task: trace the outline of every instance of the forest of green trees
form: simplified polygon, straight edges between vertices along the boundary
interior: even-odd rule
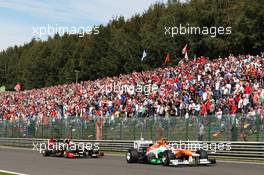
[[[75,70],[79,70],[79,80],[92,80],[106,76],[110,76],[137,71],[147,70],[162,66],[162,63],[168,52],[171,56],[169,65],[177,64],[179,60],[183,46],[187,43],[189,47],[189,56],[197,55],[198,56],[203,55],[211,58],[232,54],[258,54],[262,51],[264,44],[264,4],[263,0],[192,0],[185,3],[181,3],[177,0],[170,0],[166,3],[158,3],[154,4],[142,14],[136,14],[131,18],[126,20],[121,15],[113,19],[106,25],[99,26],[100,35],[86,35],[82,38],[77,35],[73,35],[65,34],[61,37],[58,33],[44,41],[33,38],[31,42],[22,46],[14,46],[0,52],[0,86],[3,85],[12,90],[17,82],[21,83],[24,89],[30,89],[66,83],[70,83],[75,81]],[[225,27],[229,26],[233,29],[231,35],[219,35],[215,37],[208,35],[178,35],[173,37],[164,34],[165,31],[164,26],[177,26],[180,24],[194,26],[221,26]],[[147,57],[141,63],[141,57],[144,49],[148,53]]]

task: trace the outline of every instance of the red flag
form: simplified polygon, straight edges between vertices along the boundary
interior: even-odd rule
[[[16,91],[20,91],[21,89],[21,84],[19,83],[18,82],[14,88]]]
[[[187,52],[187,43],[182,50],[182,54],[186,54]]]
[[[170,57],[170,54],[168,52],[167,55],[163,63],[163,65],[167,65],[165,64],[169,61]]]

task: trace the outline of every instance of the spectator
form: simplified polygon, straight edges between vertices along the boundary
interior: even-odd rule
[[[232,56],[210,60],[204,57],[192,60],[186,63],[182,62],[177,66],[173,67],[159,68],[150,71],[140,72],[136,72],[126,75],[121,75],[114,77],[107,77],[93,81],[84,81],[79,84],[74,83],[17,92],[6,92],[0,94],[0,117],[7,120],[14,120],[35,121],[38,123],[45,121],[49,118],[56,119],[78,116],[89,120],[96,119],[101,117],[114,119],[120,117],[145,117],[160,116],[164,117],[177,116],[185,117],[189,115],[199,115],[206,116],[209,114],[216,114],[219,119],[224,115],[235,115],[238,113],[242,113],[251,115],[259,106],[263,107],[264,95],[263,81],[264,71],[264,61],[263,57],[243,56],[241,55],[237,57]],[[130,86],[135,87],[128,90]]]

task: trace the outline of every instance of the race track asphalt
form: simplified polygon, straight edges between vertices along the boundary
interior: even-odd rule
[[[33,175],[174,175],[178,174],[191,175],[264,175],[264,164],[254,164],[240,163],[220,162],[216,164],[218,165],[213,166],[191,167],[164,167],[160,165],[132,164],[127,164],[124,156],[113,156],[107,155],[98,159],[94,158],[80,159],[70,159],[50,157],[43,157],[39,152],[30,150],[24,150],[0,148],[0,170],[4,170],[16,172]]]

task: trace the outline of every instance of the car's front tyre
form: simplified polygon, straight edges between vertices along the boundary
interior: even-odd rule
[[[198,150],[195,152],[200,155],[199,158],[202,159],[208,159],[208,155],[206,151],[202,149]]]
[[[162,157],[162,165],[165,166],[169,166],[170,164],[170,159],[169,150],[165,150]]]
[[[130,148],[126,154],[126,159],[128,163],[134,163],[138,162],[139,156],[138,151],[136,149],[132,148],[131,150]]]

